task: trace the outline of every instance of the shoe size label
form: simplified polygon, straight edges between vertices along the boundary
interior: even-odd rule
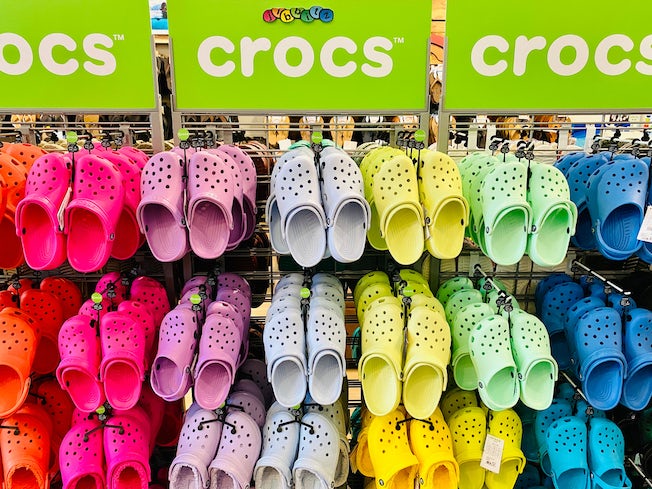
[[[488,434],[485,443],[480,465],[483,468],[497,474],[500,472],[501,463],[504,446],[504,440]]]

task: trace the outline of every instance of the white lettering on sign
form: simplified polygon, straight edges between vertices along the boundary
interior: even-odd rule
[[[513,43],[501,35],[487,35],[477,41],[471,51],[471,63],[476,72],[483,76],[490,77],[498,76],[508,71],[511,60],[513,75],[522,76],[527,72],[528,60],[547,50],[545,57],[548,66],[553,73],[564,77],[576,75],[586,68],[592,58],[596,68],[602,73],[609,76],[616,76],[624,74],[632,68],[633,63],[631,54],[635,48],[635,41],[623,34],[610,35],[601,40],[595,48],[592,56],[591,47],[583,37],[568,33],[549,42],[544,36],[535,36],[531,38],[524,36],[518,36]],[[638,47],[639,54],[645,61],[637,61],[634,66],[637,71],[644,75],[652,76],[652,64],[646,61],[652,62],[652,33],[641,40]],[[489,54],[493,62],[488,61]],[[500,53],[497,57],[496,52]]]
[[[64,33],[54,33],[46,35],[39,43],[37,49],[39,62],[49,72],[55,75],[62,76],[70,75],[79,70],[80,62],[75,53],[78,47],[74,39]],[[16,76],[25,74],[31,69],[34,63],[34,51],[26,39],[16,33],[0,33],[0,73]],[[88,35],[83,39],[82,46],[85,55],[85,59],[82,65],[84,70],[91,74],[98,76],[107,76],[113,74],[117,67],[116,57],[109,51],[113,46],[114,40],[105,34],[94,33]],[[7,51],[12,49],[18,52],[17,60],[13,62],[8,61]]]
[[[256,59],[271,51],[276,70],[288,78],[297,78],[305,76],[315,68],[316,50],[307,39],[296,36],[291,36],[281,40],[273,47],[271,39],[243,37],[240,42],[240,70],[243,76],[252,77],[255,73]],[[342,51],[350,56],[358,52],[359,47],[354,40],[343,36],[328,39],[319,50],[319,65],[329,75],[336,78],[345,78],[354,74],[359,68],[362,73],[371,78],[384,78],[393,72],[393,60],[389,53],[395,45],[390,39],[378,36],[370,38],[363,44],[362,51],[367,61],[360,66],[351,59],[340,64],[335,62],[335,52]],[[214,77],[226,77],[234,73],[237,68],[236,61],[232,55],[236,52],[236,44],[228,38],[221,36],[211,36],[203,41],[198,48],[197,57],[200,68],[207,74]],[[296,52],[298,56],[291,54]]]

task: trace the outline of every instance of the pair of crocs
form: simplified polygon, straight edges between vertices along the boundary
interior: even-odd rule
[[[354,161],[343,151],[334,147],[325,147],[317,157],[308,147],[298,146],[284,155],[277,162],[272,173],[270,194],[266,206],[266,213],[272,247],[280,254],[291,255],[300,266],[306,267],[315,266],[328,254],[341,263],[354,262],[362,256],[366,242],[365,237],[370,221],[370,208],[364,197],[362,174]]]
[[[560,489],[581,488],[586,489],[593,487],[603,489],[612,488],[631,488],[632,484],[626,475],[624,467],[625,445],[622,433],[615,423],[605,418],[591,418],[588,423],[575,416],[567,416],[553,422],[548,428],[545,434],[554,486]]]
[[[207,410],[194,403],[186,413],[175,457],[169,469],[169,478],[171,487],[180,487],[203,489],[207,487],[237,489],[244,489],[251,481],[255,464],[258,459],[262,445],[261,428],[265,422],[265,409],[260,391],[234,390],[229,397],[225,406],[217,410]]]
[[[399,273],[398,292],[399,297],[394,296],[387,276],[381,272],[370,272],[358,282],[354,295],[357,299],[358,316],[361,323],[361,338],[362,354],[358,368],[367,407],[375,416],[383,416],[395,410],[402,400],[409,414],[418,419],[426,418],[433,414],[447,385],[447,368],[450,358],[451,334],[443,314],[443,309],[438,300],[434,298],[425,279],[416,272],[404,270]]]
[[[349,449],[346,434],[346,419],[348,415],[340,400],[331,405],[316,405],[308,402],[303,409],[289,409],[275,402],[269,410],[263,431],[263,439],[261,455],[255,466],[254,475],[255,486],[264,489],[288,489],[292,487],[306,489],[320,487],[339,487],[346,483],[349,473]]]
[[[122,280],[118,273],[109,273],[101,279],[97,287],[97,297],[82,304],[77,314],[67,319],[58,333],[58,347],[61,358],[56,374],[61,387],[67,391],[78,409],[83,412],[93,412],[107,400],[115,409],[129,410],[137,403],[145,375],[148,370],[157,328],[162,316],[169,310],[166,291],[160,283],[148,277],[138,277],[130,286],[130,300],[124,300],[124,295],[112,294],[106,284],[119,282],[122,287]]]
[[[346,345],[346,334],[344,312],[345,305],[344,290],[340,281],[333,275],[320,273],[312,277],[311,283],[307,283],[302,274],[289,274],[282,278],[276,286],[271,305],[267,315],[263,338],[268,376],[277,400],[281,405],[289,408],[301,403],[309,390],[312,399],[319,404],[333,404],[340,396],[346,369],[345,353]]]
[[[557,266],[565,257],[571,236],[575,233],[577,210],[570,198],[569,186],[561,171],[549,165],[532,162],[522,162],[514,158],[501,160],[486,153],[476,153],[466,157],[459,164],[464,194],[471,204],[471,224],[469,235],[493,261],[501,265],[514,265],[527,253],[535,264],[546,267]]]
[[[63,489],[74,489],[83,486],[92,489],[126,489],[131,488],[146,489],[151,479],[149,462],[150,450],[149,444],[151,427],[148,415],[141,407],[136,406],[128,410],[114,412],[104,423],[96,419],[80,418],[73,421],[73,426],[63,439],[59,453]]]
[[[489,411],[488,416],[484,409],[470,400],[466,405],[449,415],[448,422],[451,433],[455,458],[459,466],[460,478],[460,487],[472,489],[481,489],[484,485],[489,489],[507,489],[513,487],[519,475],[523,472],[526,462],[524,454],[521,450],[522,430],[522,423],[516,412],[510,409],[499,411]],[[481,464],[488,434],[503,441],[503,449],[499,463],[490,470],[486,470]]]
[[[179,150],[155,154],[147,163],[142,171],[141,184],[141,201],[137,209],[138,223],[154,255],[159,261],[170,262],[181,259],[190,249],[201,258],[213,259],[222,255],[225,251],[235,249],[240,243],[253,235],[256,223],[256,189],[257,181],[255,165],[249,156],[237,146],[225,145],[205,151]]]
[[[376,249],[389,251],[393,258],[401,265],[411,265],[421,257],[424,249],[424,211],[419,198],[419,184],[416,165],[408,155],[396,148],[383,147],[374,149],[367,154],[360,165],[365,187],[365,196],[371,207],[371,222],[367,235],[370,244]],[[429,200],[429,211],[433,218],[436,214],[440,203],[434,197]],[[433,190],[428,189],[428,196]],[[431,161],[435,166],[437,162]],[[428,165],[430,170],[433,165]],[[435,232],[438,238],[439,233]]]
[[[170,401],[182,399],[194,384],[196,401],[203,409],[216,409],[223,404],[234,381],[237,368],[245,361],[248,350],[248,337],[251,308],[251,290],[247,281],[236,274],[224,273],[217,278],[215,293],[207,277],[196,277],[185,283],[180,303],[163,318],[159,334],[158,346],[150,380],[153,390],[162,398]]]
[[[137,162],[126,152],[93,150],[87,154],[47,154],[35,161],[27,178],[25,197],[16,210],[16,231],[21,238],[26,259],[31,268],[40,270],[57,268],[67,259],[74,269],[81,272],[91,272],[102,268],[110,257],[125,259],[132,257],[143,242],[136,220],[136,208],[140,199],[140,169]]]

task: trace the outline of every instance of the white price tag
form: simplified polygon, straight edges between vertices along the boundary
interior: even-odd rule
[[[291,145],[292,145],[292,140],[288,139],[278,140],[278,146],[280,150],[285,151],[289,150]]]
[[[652,206],[648,206],[646,211],[645,216],[637,237],[638,240],[650,243],[652,243]]]
[[[343,145],[343,149],[349,151],[355,150],[357,148],[358,144],[356,141],[344,141]]]
[[[504,446],[504,440],[488,434],[485,443],[480,466],[485,469],[497,474],[500,472],[501,463]]]

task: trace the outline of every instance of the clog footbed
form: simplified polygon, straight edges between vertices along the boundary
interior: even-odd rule
[[[459,466],[460,480],[460,487],[467,489],[482,489],[485,481],[485,469],[480,467],[487,430],[487,422],[485,413],[481,407],[469,407],[459,410],[450,417],[448,421],[452,437],[455,458]]]
[[[459,481],[459,466],[454,457],[451,433],[440,410],[436,409],[432,415],[424,420],[414,419],[409,422],[410,440],[410,448],[419,461],[419,470],[418,475],[420,487],[432,489],[436,488],[449,489],[457,489]]]
[[[595,154],[591,155],[586,155],[580,159],[576,160],[570,167],[566,175],[568,181],[570,192],[570,199],[576,204],[577,210],[577,220],[576,233],[571,239],[572,243],[579,248],[586,250],[595,249],[596,243],[592,229],[593,225],[587,204],[587,183],[592,173],[602,166],[608,163],[609,159],[603,154]]]
[[[602,418],[594,418],[590,420],[588,436],[588,455],[589,465],[593,478],[593,485],[596,489],[631,488],[632,484],[626,474],[624,466],[625,452],[625,442],[621,430],[613,421]]]
[[[101,358],[101,349],[100,340],[97,329],[99,325],[90,316],[78,315],[66,320],[59,331],[58,346],[61,361],[56,371],[57,379],[62,388],[67,391],[75,405],[81,412],[90,412],[95,410],[104,403],[105,399],[103,388],[99,381],[99,377]]]
[[[364,158],[360,165],[360,169],[363,176],[365,197],[370,206],[370,225],[367,234],[367,239],[373,248],[380,250],[387,250],[387,244],[380,227],[380,217],[378,209],[375,202],[373,189],[375,184],[374,180],[374,176],[378,171],[381,165],[400,154],[400,151],[395,148],[385,147],[381,147],[370,151]]]
[[[450,361],[451,335],[450,330],[443,316],[426,307],[422,306],[410,310],[407,321],[407,342],[403,380],[403,403],[409,415],[417,419],[424,419],[430,417],[435,411],[441,398],[442,392],[446,389],[448,380],[447,367]]]
[[[532,210],[532,226],[527,245],[527,253],[535,264],[545,267],[554,267],[561,263],[566,256],[571,237],[575,232],[577,220],[577,209],[575,205],[570,199],[570,192],[567,180],[559,170],[549,165],[531,162],[530,167],[530,174],[528,184],[527,200]]]
[[[65,220],[67,231],[67,253],[68,261],[75,270],[85,273],[97,271],[105,265],[111,254],[117,227],[124,203],[123,177],[118,168],[107,159],[91,154],[78,157],[74,163],[75,168],[72,198],[65,211]]]
[[[354,302],[356,306],[360,299],[360,297],[365,288],[373,283],[384,283],[390,286],[389,278],[385,272],[379,271],[373,271],[366,274],[359,279],[356,284],[354,290]]]
[[[24,263],[24,256],[20,238],[16,231],[15,214],[18,205],[25,196],[27,172],[23,166],[9,155],[0,152],[0,183],[4,183],[0,187],[0,209],[3,213],[0,217],[0,233],[3,237],[3,245],[0,251],[0,269],[13,269]]]
[[[265,357],[267,362],[267,373],[278,402],[285,407],[292,407],[301,403],[305,397],[307,390],[307,377],[308,371],[305,352],[306,348],[304,326],[300,309],[292,308],[279,313],[267,321],[263,332],[264,336]]]
[[[223,429],[220,444],[215,457],[209,466],[209,473],[212,489],[240,489],[248,486],[252,478],[255,464],[260,454],[262,442],[260,429],[254,420],[244,412],[236,410],[227,413],[224,423],[231,429]]]
[[[294,158],[286,162],[279,170],[275,183],[275,190],[279,214],[281,230],[287,244],[288,251],[299,265],[305,267],[316,266],[322,259],[327,249],[326,218],[322,204],[320,195],[318,174],[313,159],[305,154],[297,154]]]
[[[100,366],[100,377],[104,384],[104,388],[107,400],[115,409],[128,410],[135,406],[140,396],[141,387],[145,374],[145,350],[146,340],[143,325],[127,314],[117,311],[105,313],[100,322],[100,333],[102,349],[102,360]]]
[[[572,415],[573,408],[570,402],[564,399],[554,399],[551,404],[547,409],[537,412],[535,418],[535,433],[538,445],[540,467],[545,474],[550,476],[552,473],[550,458],[548,452],[549,450],[546,435],[549,427],[556,421]]]
[[[30,317],[39,323],[41,335],[32,367],[35,373],[44,375],[53,373],[56,369],[60,359],[57,348],[58,334],[63,322],[63,313],[61,305],[57,297],[48,292],[38,289],[27,289],[20,294],[20,300],[21,310]]]
[[[458,313],[468,305],[473,304],[482,303],[482,297],[480,291],[476,289],[463,289],[452,295],[448,300],[445,306],[446,321],[450,324],[454,324],[455,318]]]
[[[125,260],[132,257],[144,242],[144,237],[141,233],[137,219],[137,210],[141,196],[141,172],[136,162],[130,158],[116,151],[106,151],[99,154],[105,159],[113,163],[122,175],[122,183],[124,191],[124,203],[116,227],[116,234],[111,253],[111,257],[121,260]]]
[[[482,212],[484,223],[483,238],[481,239],[488,256],[499,265],[512,265],[520,261],[527,248],[528,234],[531,228],[532,216],[532,210],[526,199],[527,171],[527,165],[517,162],[496,165],[485,175],[480,188],[480,193],[482,201]]]
[[[361,328],[362,334],[361,344],[362,352],[358,368],[367,407],[371,413],[377,416],[383,416],[395,410],[398,406],[401,398],[403,351],[403,318],[401,302],[393,297],[386,297],[377,300],[367,312],[364,323]]]
[[[194,374],[194,393],[197,404],[204,409],[217,409],[224,403],[235,377],[242,338],[242,333],[236,325],[234,321],[219,314],[210,314],[206,319],[203,325],[201,338],[199,342],[198,356]]]
[[[552,401],[558,370],[557,364],[552,356],[548,334],[544,325],[538,318],[524,311],[516,309],[510,315],[510,334],[514,358],[517,368],[521,401],[527,406],[536,410],[546,409]]]
[[[244,180],[240,166],[231,155],[223,151],[221,147],[216,149],[215,148],[207,149],[204,151],[219,158],[229,168],[233,181],[233,199],[231,206],[232,227],[229,234],[226,250],[230,251],[236,248],[242,242],[247,231],[247,226],[245,213],[244,194],[243,184],[241,184]]]
[[[388,414],[374,418],[369,426],[368,439],[369,452],[373,464],[377,489],[396,489],[410,487],[413,483],[419,467],[419,462],[417,458],[412,452],[409,444],[408,429],[403,411],[398,410],[392,410]]]
[[[36,321],[18,309],[9,307],[4,309],[0,312],[0,336],[2,340],[0,344],[0,390],[3,394],[0,398],[0,419],[7,417],[19,409],[27,397],[31,382],[30,375],[41,335],[40,327]]]
[[[318,302],[316,298],[312,298],[308,314],[306,339],[308,358],[308,386],[310,395],[315,402],[321,405],[329,405],[335,403],[340,396],[344,378],[346,374],[346,332],[344,315],[340,314],[341,308],[329,308],[327,304]]]
[[[461,290],[466,289],[473,289],[474,287],[473,282],[467,277],[455,277],[446,281],[440,285],[437,291],[436,297],[445,308],[448,301],[452,295]]]
[[[64,320],[76,315],[82,303],[81,292],[77,286],[71,281],[67,279],[58,277],[46,277],[41,281],[40,288],[44,291],[49,292],[58,297],[62,306],[63,316]]]
[[[519,399],[519,390],[517,382],[517,368],[514,362],[509,333],[509,323],[503,316],[495,315],[481,320],[471,333],[470,342],[471,359],[475,368],[478,379],[478,391],[483,402],[492,410],[503,410],[513,407]]]
[[[379,224],[381,233],[385,240],[389,251],[393,258],[401,265],[409,265],[415,263],[421,256],[424,248],[423,209],[419,201],[418,185],[416,171],[412,160],[403,154],[384,163],[373,176],[374,182],[373,193],[380,220]]]
[[[646,309],[639,308],[629,311],[624,330],[624,351],[627,361],[627,376],[623,388],[621,403],[633,410],[638,411],[644,409],[649,403],[652,397],[652,313]]]
[[[550,289],[560,283],[573,281],[573,278],[564,273],[553,273],[538,282],[535,289],[535,299],[536,311],[538,315],[542,315],[542,305],[544,297]]]
[[[118,412],[109,418],[104,430],[104,448],[107,472],[107,489],[146,489],[151,478],[149,462],[149,449],[150,431],[149,418],[140,407],[136,406],[128,410]]]
[[[188,207],[187,214],[188,218],[189,242],[192,249],[199,257],[206,259],[214,259],[220,257],[227,249],[230,234],[234,227],[233,212],[233,205],[236,189],[236,177],[231,169],[233,160],[226,155],[217,156],[207,152],[201,151],[191,156],[188,166]]]
[[[490,411],[488,423],[488,433],[493,436],[503,440],[504,444],[499,473],[488,471],[486,475],[485,482],[487,489],[512,489],[516,482],[518,475],[522,473],[526,463],[525,456],[521,450],[522,432],[522,423],[516,412],[511,409],[501,411]]]
[[[25,197],[18,205],[16,209],[16,229],[20,236],[26,261],[29,266],[36,270],[47,270],[56,268],[64,263],[66,259],[66,242],[63,228],[59,221],[59,213],[67,195],[72,176],[72,167],[70,159],[63,155],[53,153],[38,159],[27,177]]]
[[[16,429],[3,429],[0,433],[0,448],[4,479],[4,486],[8,489],[33,489],[49,487],[48,474],[50,451],[50,442],[52,434],[52,425],[49,417],[42,407],[28,402],[22,408],[12,415],[4,418],[2,423]]]
[[[556,421],[547,429],[546,440],[548,447],[552,472],[552,478],[557,488],[564,488],[587,489],[591,487],[589,466],[587,460],[587,428],[585,423],[578,418],[571,416]]]
[[[471,333],[482,319],[492,316],[495,314],[489,305],[484,303],[473,303],[464,307],[456,314],[451,328],[452,344],[453,348],[451,364],[456,384],[462,389],[467,391],[471,391],[476,389],[478,385],[478,379],[471,358],[469,345]]]
[[[145,235],[151,251],[157,260],[164,262],[171,262],[181,259],[189,250],[184,203],[185,186],[184,173],[184,159],[173,152],[162,152],[151,157],[141,172],[141,200],[137,208],[137,217],[141,232]]]
[[[458,387],[454,387],[446,392],[443,396],[440,404],[440,408],[446,422],[448,423],[452,415],[459,410],[469,407],[478,407],[478,402],[476,394],[474,391],[467,391],[463,390]]]
[[[609,163],[601,167],[592,174],[588,181],[587,188],[587,194],[588,206],[593,225],[594,233],[598,249],[603,255],[613,260],[622,260],[637,252],[643,244],[637,238],[644,216],[649,173],[649,169],[645,163],[639,160],[617,160]]]
[[[291,410],[276,404],[268,412],[262,435],[262,448],[260,457],[256,463],[254,474],[255,487],[262,489],[290,489],[292,484],[292,477],[291,470],[296,457],[299,443],[300,425],[296,422]]]
[[[103,443],[103,432],[99,420],[84,420],[75,424],[62,440],[59,454],[61,469],[61,476],[64,489],[74,489],[84,487],[90,489],[101,489],[105,487],[105,475]]]
[[[312,412],[304,415],[301,421],[299,447],[296,460],[293,467],[292,475],[296,489],[308,489],[333,487],[335,479],[339,457],[339,435],[337,429],[329,419],[317,412]]]
[[[574,282],[562,282],[551,288],[545,295],[541,304],[541,311],[539,315],[548,330],[551,346],[553,356],[557,362],[560,369],[564,370],[571,367],[571,343],[575,338],[568,338],[564,328],[568,311],[574,304],[584,298],[584,293],[582,287],[578,284]]]
[[[161,397],[169,401],[173,401],[183,398],[192,384],[191,366],[193,364],[197,342],[198,321],[195,312],[188,308],[178,306],[164,317],[159,334],[157,354],[153,363],[150,381],[154,392]]]
[[[586,153],[581,151],[567,153],[561,157],[555,162],[553,166],[562,172],[566,176],[569,170],[574,163],[587,155]]]
[[[367,231],[370,225],[371,213],[370,207],[364,197],[364,184],[362,174],[355,162],[344,152],[334,148],[325,148],[320,155],[321,173],[321,190],[323,204],[328,226],[327,233],[329,251],[334,259],[342,263],[349,263],[358,260],[364,252]]]
[[[622,352],[622,320],[620,316],[614,309],[606,307],[599,307],[588,312],[581,316],[577,323],[575,328],[580,377],[584,394],[591,405],[597,409],[608,410],[616,407],[622,394],[623,380],[626,374],[626,359]]]
[[[219,150],[229,155],[238,166],[240,170],[242,179],[241,183],[242,185],[245,222],[245,230],[242,239],[246,240],[252,237],[255,230],[257,209],[256,207],[257,175],[256,167],[252,159],[247,153],[237,146],[231,145],[220,145]]]
[[[460,173],[454,161],[447,154],[436,152],[427,151],[421,153],[418,170],[419,196],[424,208],[425,218],[426,246],[431,255],[440,259],[451,259],[457,257],[462,249],[465,231],[469,215],[469,206],[463,195],[461,178]]]
[[[214,411],[203,410],[194,403],[185,414],[184,422],[175,458],[170,466],[169,473],[170,486],[191,489],[201,489],[209,486],[209,480],[208,467],[216,454],[222,434],[223,423],[218,420],[218,414]]]

